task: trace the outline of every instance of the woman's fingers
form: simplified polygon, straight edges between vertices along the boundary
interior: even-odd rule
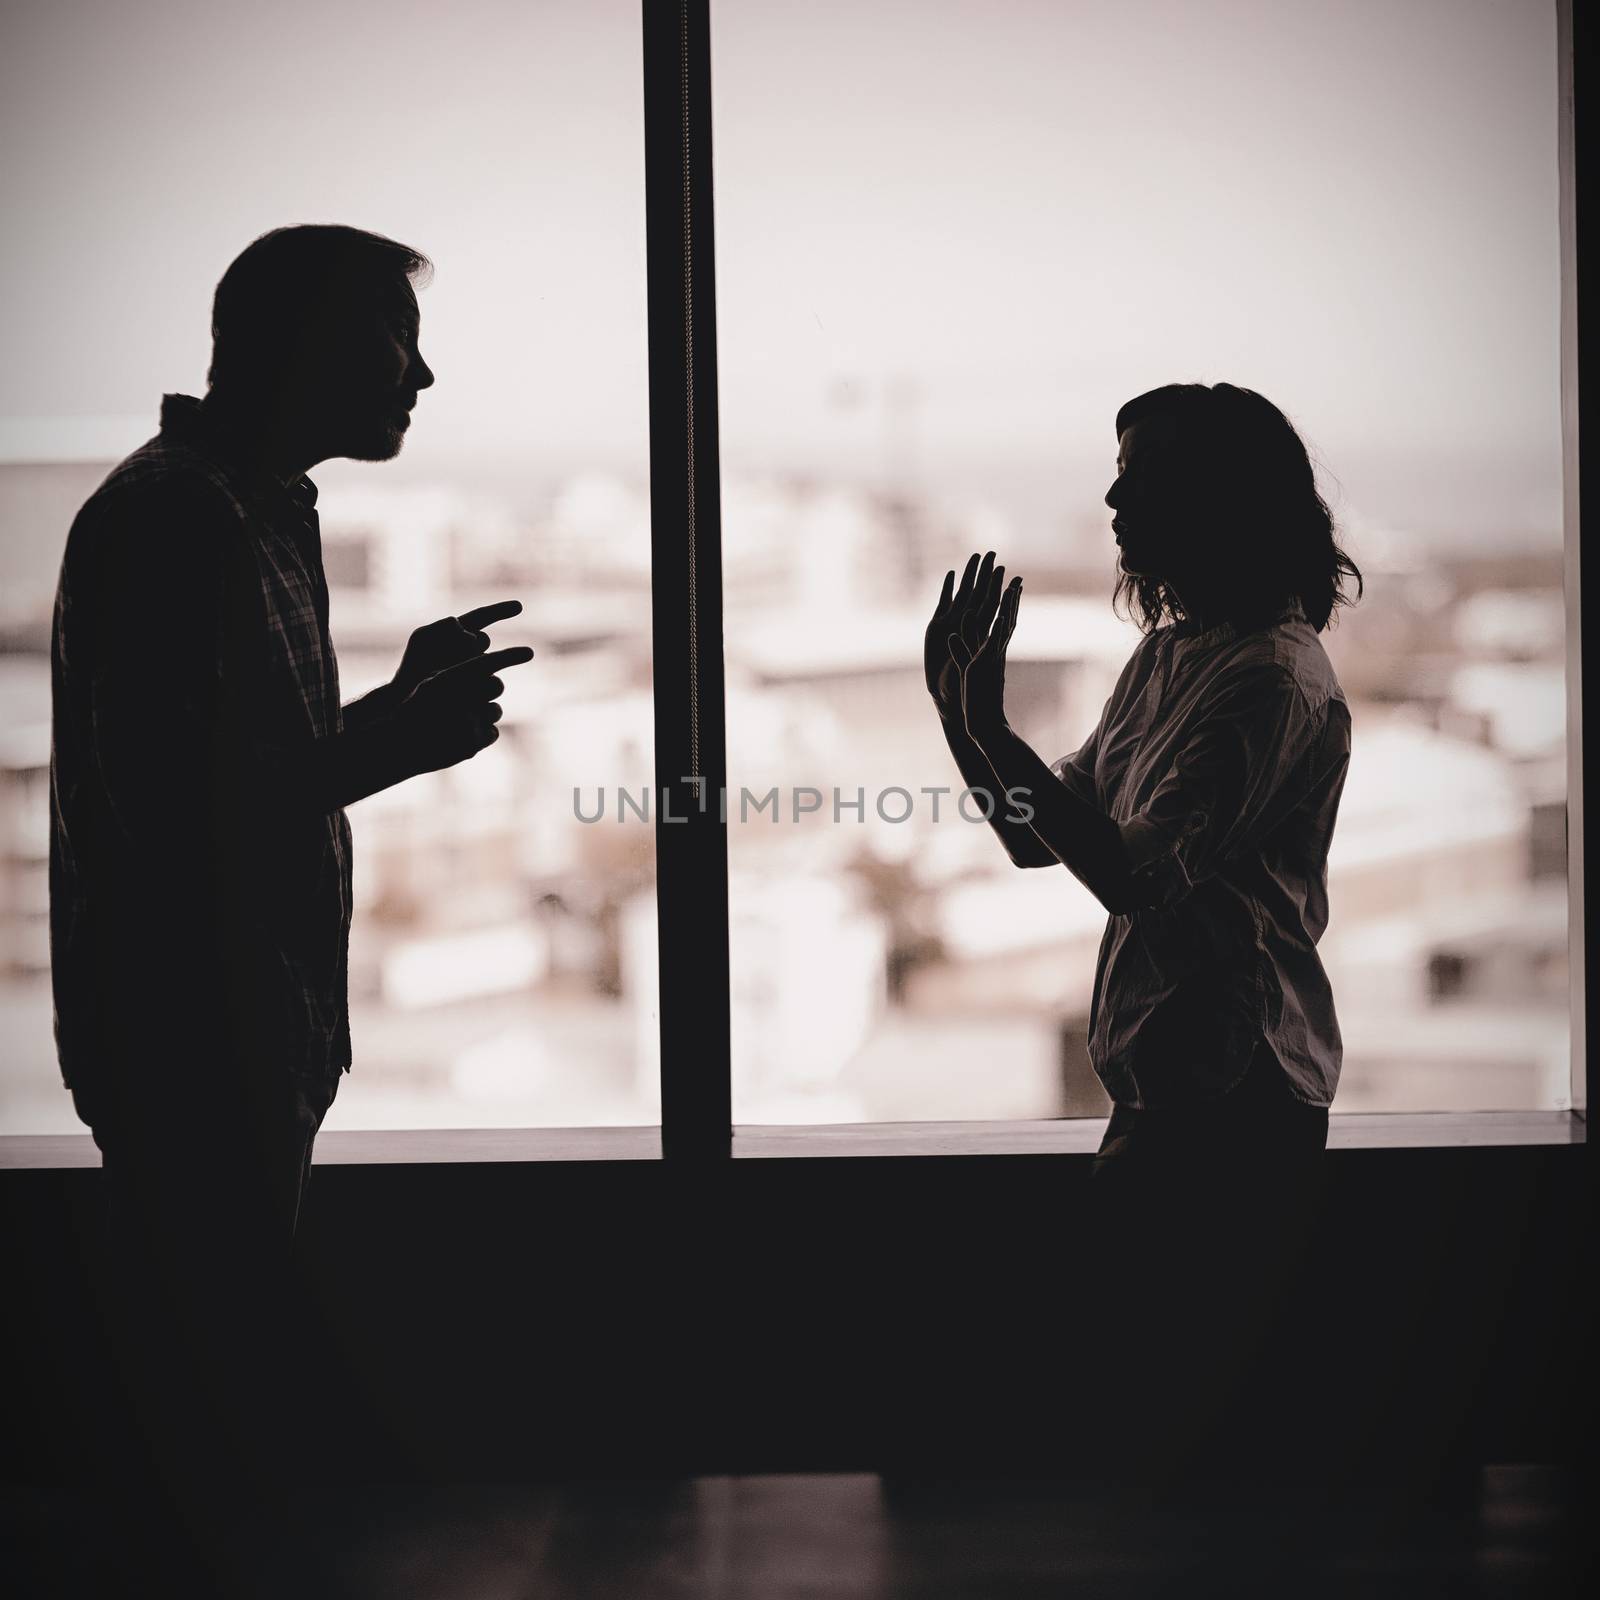
[[[969,559],[964,570],[960,585],[954,598],[954,606],[958,612],[964,611],[971,602],[981,556],[975,553]]]
[[[980,638],[985,637],[990,633],[1000,608],[1004,592],[1003,583],[1005,568],[1002,564],[992,569],[988,586],[975,613]]]
[[[957,621],[964,640],[975,650],[987,633],[988,623],[985,616],[993,583],[993,572],[986,557],[984,565],[980,567],[973,595],[970,602]]]
[[[969,615],[977,607],[981,606],[986,597],[994,560],[994,552],[990,551],[982,555],[981,559],[977,558],[977,565],[974,571],[973,582],[967,597],[965,612]]]
[[[959,586],[951,597],[949,592],[953,573],[947,575],[938,615],[948,606],[950,618],[967,649],[968,659],[989,636],[998,616],[1004,621],[1003,607],[1010,594],[1004,585],[1005,566],[995,562],[995,552],[991,551],[981,555],[974,553],[968,560]]]
[[[1020,600],[1022,589],[1022,580],[1019,575],[1013,581],[1006,593],[1000,616],[1001,626],[1000,643],[1002,650],[1008,645],[1016,627],[1020,606]]]

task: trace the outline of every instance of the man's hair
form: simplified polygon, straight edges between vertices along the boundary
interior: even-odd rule
[[[418,250],[381,235],[342,225],[303,225],[276,229],[257,238],[228,266],[215,291],[212,316],[213,353],[207,382],[214,388],[269,383],[291,363],[306,336],[330,317],[374,298],[385,286],[407,278],[424,283],[433,266]]]
[[[1354,578],[1358,598],[1365,587],[1359,569],[1337,542],[1334,518],[1316,486],[1313,466],[1303,441],[1284,413],[1259,393],[1226,383],[1168,385],[1137,396],[1119,409],[1115,425],[1117,437],[1144,418],[1165,414],[1178,422],[1176,447],[1160,471],[1174,475],[1176,489],[1192,507],[1192,530],[1224,590],[1234,598],[1238,622],[1297,597],[1315,631],[1326,629],[1336,606],[1350,604],[1344,580]],[[1123,572],[1117,582],[1113,603],[1133,602],[1141,630],[1148,633],[1164,618],[1181,616],[1181,605],[1161,576]]]

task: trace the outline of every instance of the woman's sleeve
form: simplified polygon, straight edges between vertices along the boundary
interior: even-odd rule
[[[1117,681],[1105,703],[1096,726],[1077,750],[1053,763],[1050,768],[1077,797],[1089,804],[1101,807],[1095,773],[1101,741],[1115,708],[1127,699],[1149,670],[1148,656],[1154,643],[1147,638],[1134,650],[1120,672]]]
[[[1102,714],[1102,719],[1079,749],[1052,764],[1051,770],[1079,798],[1092,805],[1100,806],[1094,774],[1099,740],[1104,718]]]
[[[1296,772],[1321,735],[1324,714],[1313,709],[1291,674],[1278,663],[1252,664],[1222,677],[1181,745],[1171,767],[1141,811],[1119,826],[1143,906],[1168,907],[1215,874],[1227,859],[1259,842],[1303,797]]]

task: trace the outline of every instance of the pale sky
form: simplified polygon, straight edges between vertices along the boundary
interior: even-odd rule
[[[890,451],[931,483],[1052,484],[1114,454],[1110,417],[1132,393],[1169,379],[1229,380],[1260,388],[1294,416],[1351,498],[1372,513],[1558,526],[1556,10],[1549,0],[713,0],[723,450],[725,465],[871,473]],[[11,0],[0,55],[0,201],[7,224],[0,432],[13,458],[44,438],[66,451],[104,433],[128,448],[150,431],[159,392],[203,386],[210,291],[227,261],[255,234],[286,221],[341,220],[396,235],[434,255],[439,273],[423,297],[423,346],[440,380],[423,400],[404,460],[408,473],[525,472],[545,479],[591,463],[644,470],[646,413],[643,178],[638,4],[618,0],[286,1],[267,8],[234,0]],[[881,400],[891,381],[915,397],[889,444]]]

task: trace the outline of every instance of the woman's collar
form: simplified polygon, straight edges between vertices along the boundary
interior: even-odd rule
[[[1175,639],[1204,646],[1234,642],[1240,635],[1295,620],[1306,621],[1302,602],[1296,597],[1278,607],[1270,614],[1256,621],[1231,620],[1206,628],[1197,628],[1190,620],[1181,621],[1173,625]]]

